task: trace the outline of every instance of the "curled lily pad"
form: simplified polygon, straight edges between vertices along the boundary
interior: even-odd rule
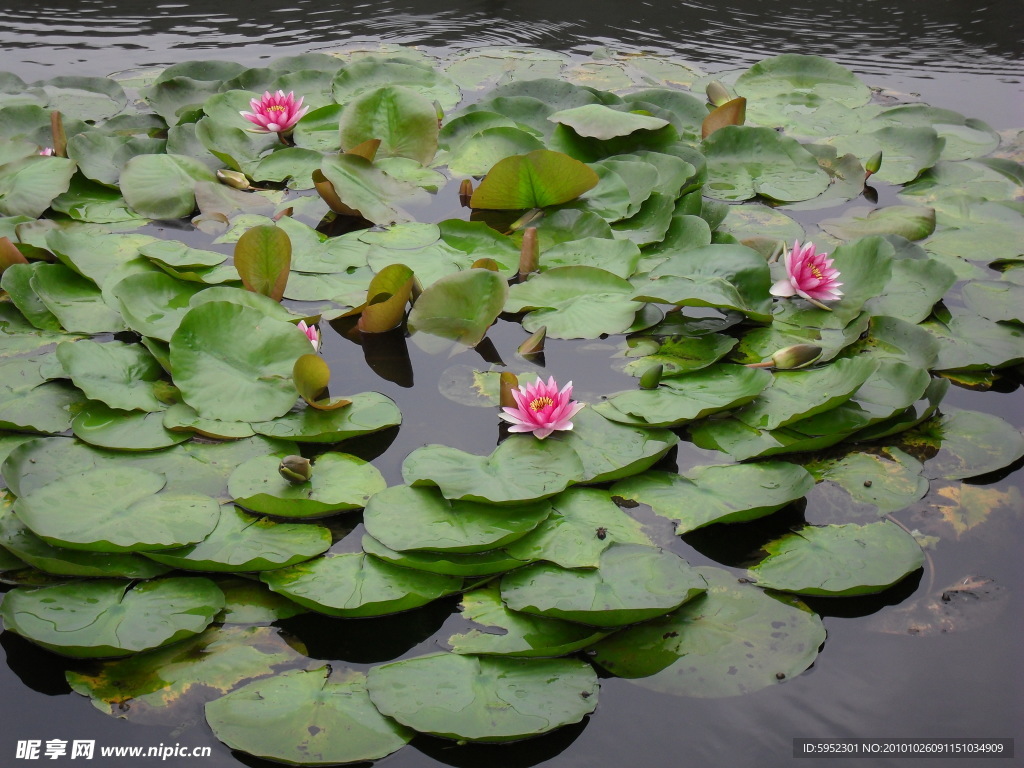
[[[861,526],[853,525],[806,526],[764,546],[769,556],[748,571],[760,587],[798,594],[834,597],[880,593],[924,565],[924,555],[917,541],[900,526],[886,520]]]
[[[254,458],[239,466],[231,475],[228,487],[237,504],[254,512],[292,518],[314,517],[364,507],[372,495],[386,488],[386,483],[378,470],[371,464],[356,457],[341,453],[330,452],[322,454],[315,460],[310,481],[302,483],[292,483],[281,476],[277,469],[283,456],[271,455]]]
[[[463,583],[460,577],[423,572],[395,566],[361,552],[338,555],[327,555],[289,567],[262,572],[260,579],[273,590],[310,609],[332,616],[355,618],[386,615],[416,608],[446,595],[459,591]]]
[[[178,641],[203,631],[224,605],[223,594],[211,580],[194,577],[177,577],[151,580],[133,584],[118,580],[91,580],[34,589],[19,588],[8,593],[0,607],[0,615],[6,628],[51,651],[76,658],[97,658],[125,656]]]
[[[585,662],[575,659],[522,660],[449,654],[435,654],[395,662],[370,669],[366,680],[371,699],[380,712],[417,731],[456,740],[487,742],[511,741],[539,735],[580,720],[597,706],[598,681],[592,667]]]
[[[613,495],[650,505],[656,514],[679,521],[675,533],[682,534],[713,523],[743,522],[765,516],[804,496],[815,485],[812,476],[800,466],[784,462],[760,462],[756,463],[698,467],[682,475],[663,472],[649,472],[617,483],[610,491]]]
[[[769,687],[803,672],[812,664],[826,635],[820,617],[794,598],[778,596],[741,583],[723,569],[703,567],[696,569],[708,583],[707,592],[666,616],[624,630],[594,646],[594,661],[610,672],[649,689],[677,695],[704,698],[734,696]]]
[[[705,591],[706,583],[686,561],[676,555],[648,546],[616,543],[602,554],[598,568],[571,570],[546,563],[538,563],[505,575],[501,582],[501,596],[507,606],[513,610],[534,615],[558,618],[598,627],[619,627],[668,613]]]
[[[413,732],[380,714],[368,698],[364,674],[352,671],[332,681],[330,666],[312,670],[291,670],[269,678],[255,681],[206,705],[206,718],[218,739],[233,749],[265,759],[296,765],[332,765],[379,759],[403,747],[413,737]]]
[[[493,655],[523,657],[547,657],[564,656],[587,647],[606,636],[607,632],[559,620],[509,611],[504,605],[497,587],[491,586],[464,594],[460,607],[463,618],[482,626],[483,630],[471,629],[461,634],[452,635],[448,640],[453,652],[462,654]]]
[[[370,535],[393,550],[424,550],[432,552],[475,553],[501,547],[524,536],[537,527],[551,512],[551,505],[544,501],[512,507],[499,507],[467,501],[448,501],[437,489],[427,487],[393,486],[374,495],[366,505],[364,523]]]

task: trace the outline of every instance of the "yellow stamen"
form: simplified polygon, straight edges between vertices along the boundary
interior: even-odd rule
[[[816,265],[812,264],[808,267],[815,278],[820,280],[823,279],[823,275]]]
[[[553,404],[553,400],[549,397],[545,396],[535,398],[529,405],[530,409],[536,412],[541,410],[545,407]]]

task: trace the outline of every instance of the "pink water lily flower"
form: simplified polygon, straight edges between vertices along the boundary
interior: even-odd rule
[[[813,243],[809,242],[801,247],[800,241],[794,241],[793,249],[785,253],[784,260],[787,276],[773,285],[770,290],[771,295],[782,297],[800,296],[820,306],[820,302],[840,299],[843,294],[838,288],[843,284],[837,281],[841,273],[832,266],[834,260],[827,258],[827,253],[816,253]]]
[[[55,150],[51,147],[42,147],[37,153],[38,155],[43,156],[55,156]]]
[[[319,351],[320,343],[320,333],[315,325],[308,325],[303,321],[299,321],[297,326],[307,337],[311,343],[315,351]]]
[[[504,407],[500,417],[514,425],[509,428],[509,432],[532,432],[536,438],[543,439],[555,431],[573,430],[572,417],[583,408],[584,404],[571,400],[572,382],[568,383],[559,391],[554,378],[550,376],[546,383],[540,379],[530,384],[524,385],[511,392],[518,407]]]
[[[309,107],[302,107],[303,96],[296,101],[293,91],[286,94],[279,89],[274,95],[267,90],[261,99],[254,98],[250,102],[252,112],[241,111],[240,115],[257,126],[254,131],[262,133],[276,132],[280,134],[292,128],[308,111]]]

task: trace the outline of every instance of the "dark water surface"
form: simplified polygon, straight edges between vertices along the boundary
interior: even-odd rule
[[[268,0],[143,3],[132,0],[49,0],[19,4],[0,2],[0,67],[30,80],[69,74],[97,75],[200,58],[231,59],[247,64],[311,50],[329,50],[359,42],[385,41],[442,50],[489,45],[528,45],[585,55],[602,46],[621,52],[644,50],[672,54],[709,71],[745,67],[764,57],[783,52],[815,53],[840,61],[873,85],[920,94],[926,102],[985,120],[998,130],[1024,128],[1024,72],[1020,0],[934,0],[867,0],[863,2],[654,2],[465,0],[457,5],[425,2],[337,3],[293,0],[289,7]],[[529,742],[502,746],[461,746],[424,736],[378,764],[391,768],[415,768],[444,765],[487,768],[545,765],[554,768],[642,768],[814,766],[940,766],[952,768],[991,764],[977,759],[794,760],[793,737],[1012,737],[1024,753],[1024,684],[1022,680],[1024,510],[1005,509],[958,540],[941,541],[924,573],[878,597],[812,602],[823,616],[829,637],[813,668],[795,679],[741,698],[686,699],[653,693],[622,679],[603,680],[600,707],[586,722]],[[7,632],[0,639],[8,663],[0,666],[0,768],[34,764],[14,757],[18,739],[93,739],[104,746],[175,744],[212,747],[212,757],[167,759],[164,765],[210,768],[271,765],[233,753],[216,741],[197,710],[192,721],[171,725],[128,725],[101,713],[67,687],[62,661]],[[379,390],[396,400],[406,419],[401,429],[363,441],[358,450],[376,463],[391,484],[401,482],[399,468],[406,454],[425,442],[447,443],[475,453],[490,452],[498,435],[494,411],[461,402],[455,383],[482,360],[472,350],[453,357],[428,355],[409,342],[408,358],[389,356],[391,382],[363,364],[361,351],[338,338],[327,338],[328,362],[345,373],[345,391]],[[447,637],[454,601],[441,602],[404,616],[344,623],[301,616],[286,623],[317,658],[341,660],[356,668],[436,650],[436,637]],[[577,382],[577,399],[590,402],[636,382],[612,369],[609,359],[620,340],[548,343],[545,372]],[[813,491],[805,505],[782,520],[736,527],[735,540],[674,536],[670,522],[646,518],[657,541],[697,565],[740,562],[773,525],[820,521]],[[971,577],[995,579],[1003,598],[960,617],[949,632],[908,633],[914,602]],[[1024,427],[1024,395],[1019,387],[1009,394],[951,390],[945,404],[998,413],[1019,428]],[[926,529],[938,513],[934,494],[896,516],[908,527]],[[502,358],[510,360],[523,335],[520,327],[501,323],[489,335]],[[1008,493],[1024,485],[1020,463],[1004,477],[985,478],[988,488]],[[664,467],[704,464],[711,455],[684,444]],[[86,765],[125,766],[160,764],[159,758],[97,758]],[[993,766],[1024,765],[1024,757],[990,761]]]

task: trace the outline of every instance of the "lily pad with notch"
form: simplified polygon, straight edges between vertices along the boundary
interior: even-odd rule
[[[441,653],[411,658],[372,668],[367,675],[367,684],[372,702],[380,712],[417,731],[445,738],[475,742],[507,742],[537,736],[580,720],[597,707],[598,682],[593,667],[579,659],[511,659]]]
[[[197,577],[171,577],[133,583],[120,580],[97,579],[39,588],[18,588],[8,593],[0,608],[0,615],[6,628],[53,652],[76,658],[98,658],[126,656],[172,643],[203,632],[224,605],[223,595],[212,581]]]
[[[277,469],[283,457],[276,454],[253,458],[237,467],[229,479],[228,490],[238,505],[253,512],[288,518],[304,518],[317,517],[364,507],[372,496],[386,487],[386,482],[375,466],[357,457],[337,452],[326,452],[314,459],[310,480],[300,483],[292,483],[281,476]]]

